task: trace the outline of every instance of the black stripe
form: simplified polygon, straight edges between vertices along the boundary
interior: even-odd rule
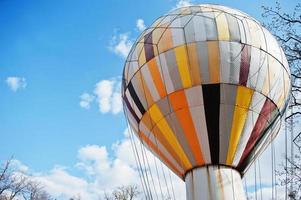
[[[131,106],[126,96],[124,96],[123,99],[128,109],[136,121],[138,124],[139,122],[139,118],[138,117]]]
[[[219,162],[219,124],[220,102],[220,84],[208,84],[206,85],[202,85],[203,95],[205,113],[207,129],[209,142],[211,158],[212,164],[218,164]]]
[[[139,99],[139,98],[136,93],[131,82],[128,84],[128,88],[132,98],[133,98],[134,102],[143,116],[144,112],[145,114],[145,110],[140,100]]]

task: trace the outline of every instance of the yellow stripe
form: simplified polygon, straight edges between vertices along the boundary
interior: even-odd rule
[[[178,67],[178,70],[181,78],[182,84],[184,88],[187,88],[192,86],[190,76],[188,61],[185,46],[181,46],[176,48],[175,49],[176,59]]]
[[[215,16],[216,14],[216,20],[218,32],[218,36],[219,40],[226,40],[228,41],[230,37],[229,34],[229,30],[227,21],[226,16],[224,13],[217,13],[216,11]]]
[[[187,169],[191,168],[192,166],[190,162],[185,153],[178,142],[178,141],[161,112],[156,104],[154,104],[148,111],[151,117],[155,123],[159,121],[161,122],[157,123],[157,126],[164,135],[164,136],[170,143],[174,148],[177,153],[182,160],[185,167]]]
[[[242,86],[238,86],[237,90],[236,103],[232,124],[231,134],[229,143],[229,147],[227,157],[226,163],[230,165],[232,164],[237,146],[244,126],[246,119],[248,111],[254,91],[254,90]]]

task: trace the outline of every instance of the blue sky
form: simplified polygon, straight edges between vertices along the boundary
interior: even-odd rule
[[[157,17],[176,7],[178,1],[168,0],[110,1],[84,0],[22,1],[5,0],[0,2],[0,134],[0,160],[6,160],[12,156],[26,165],[32,171],[45,173],[57,166],[69,166],[68,170],[81,177],[81,173],[73,167],[78,162],[79,150],[88,145],[106,146],[109,154],[113,151],[110,147],[117,141],[123,141],[126,125],[124,116],[120,109],[112,110],[115,105],[114,98],[103,99],[103,94],[96,93],[96,89],[111,87],[112,96],[118,92],[118,85],[124,62],[124,55],[133,41],[139,36],[140,31],[136,24],[138,19],[142,19],[146,26],[151,24]],[[223,1],[190,1],[194,3],[214,3],[221,4],[242,10],[261,21],[261,5],[274,5],[274,1],[235,1],[225,0]],[[280,1],[288,11],[296,4],[297,0],[285,1]],[[81,97],[85,93],[84,104],[80,105]],[[8,81],[8,77],[16,77],[12,81]],[[112,106],[109,109],[102,106]]]

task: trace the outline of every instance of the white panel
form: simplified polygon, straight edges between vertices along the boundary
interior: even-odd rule
[[[217,170],[220,174],[222,182],[221,183],[223,190],[223,198],[221,199],[230,200],[234,200],[234,185],[235,183],[232,174],[233,169],[225,169],[221,170]]]
[[[189,107],[193,107],[203,105],[203,99],[202,90],[202,86],[194,86],[196,87],[192,87],[184,90],[184,91],[186,95],[186,99],[188,103]]]
[[[191,172],[187,174],[185,178],[186,188],[186,199],[189,200],[195,200],[194,195],[193,189],[194,187],[193,188],[194,180],[193,182],[192,172]]]
[[[147,64],[146,64],[140,69],[142,70],[140,70],[143,77],[145,81],[143,82],[147,85],[144,85],[144,87],[148,87],[149,90],[152,97],[155,102],[159,100],[160,98],[160,97],[157,90],[152,78]],[[150,106],[149,104],[148,107]]]
[[[260,114],[260,113],[265,102],[266,98],[265,96],[258,92],[254,92],[251,103],[250,104],[249,109],[252,110],[257,113]]]
[[[252,47],[251,50],[251,56],[249,72],[247,84],[247,87],[254,89],[256,89],[257,79],[259,74],[259,70],[261,66],[264,54],[263,55],[262,51],[256,48]]]
[[[264,83],[266,79],[268,76],[268,54],[262,51],[261,50],[262,56],[260,56],[261,60],[260,63],[261,63],[260,65],[259,72],[257,80],[256,89],[256,91],[260,91],[260,93],[263,89]]]
[[[221,83],[228,83],[231,81],[229,80],[230,74],[230,60],[231,62],[230,55],[230,43],[226,41],[221,41],[219,42],[220,58],[220,71]]]
[[[179,46],[185,44],[185,41],[183,28],[172,28],[171,31],[172,33],[173,47]]]
[[[270,58],[272,59],[269,59],[269,79],[270,83],[269,98],[273,100],[274,102],[276,101],[275,96],[279,89],[281,89],[282,88],[278,88],[279,78],[280,75],[282,75],[281,72],[282,65],[276,60],[274,58]]]
[[[209,191],[210,191],[209,185],[207,180],[204,180],[204,176],[205,178],[207,175],[206,170],[197,170],[194,172],[194,176],[196,181],[194,181],[194,189],[195,199],[210,199]],[[204,181],[197,181],[199,180],[203,180]]]
[[[239,19],[237,20],[239,27],[241,42],[241,43],[246,44],[247,39],[246,38],[246,33],[244,27],[244,26],[241,19]]]
[[[230,83],[237,84],[239,83],[240,68],[241,58],[241,54],[242,48],[243,46],[239,43],[235,42],[231,42],[230,44],[230,48],[231,52],[230,51],[231,61],[230,76]]]
[[[249,28],[250,33],[252,42],[252,46],[266,50],[265,40],[264,35],[262,30],[255,21],[249,19],[247,21]]]
[[[267,43],[267,51],[274,57],[281,62],[282,61],[282,57],[280,48],[277,41],[273,35],[268,31],[264,28],[263,28]]]
[[[211,163],[210,148],[209,144],[207,128],[206,124],[206,120],[205,115],[204,106],[199,106],[201,107],[196,107],[190,108],[190,111],[195,129],[196,130],[198,139],[201,146],[202,154],[203,152],[203,157],[205,161],[206,164]]]
[[[252,43],[252,39],[249,26],[248,27],[247,19],[243,18],[242,21],[245,32],[243,33],[245,33],[245,37],[246,39],[245,44],[251,45]]]
[[[195,16],[193,19],[192,23],[193,23],[195,35],[195,41],[206,41],[206,34],[205,27],[204,20],[202,16]]]

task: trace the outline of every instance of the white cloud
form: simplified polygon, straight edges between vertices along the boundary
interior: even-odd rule
[[[14,159],[12,160],[11,160],[10,164],[12,168],[16,170],[21,173],[25,173],[28,172],[29,168],[28,170],[28,167],[18,160]]]
[[[57,198],[64,198],[62,199],[69,198],[79,195],[81,198],[86,199],[93,199],[95,193],[90,195],[89,190],[89,183],[85,180],[79,177],[74,176],[70,174],[66,171],[66,169],[59,167],[54,167],[53,169],[46,173],[38,174],[39,173],[33,174],[34,179],[39,182],[44,186],[44,188],[48,193]]]
[[[142,19],[138,19],[136,22],[136,27],[137,27],[139,31],[143,31],[146,27],[144,23],[144,20]]]
[[[192,0],[178,0],[176,5],[176,9],[177,8],[185,7],[193,5],[191,1]]]
[[[16,92],[17,90],[26,88],[27,84],[26,79],[23,77],[7,77],[6,82],[8,86],[9,86],[12,91]]]
[[[133,44],[133,42],[129,37],[129,33],[121,33],[121,34],[113,36],[113,37],[110,43],[109,49],[113,52],[119,56],[123,57],[121,58],[125,58],[127,57],[130,50]]]
[[[80,96],[80,100],[79,104],[82,108],[86,109],[90,109],[91,103],[96,102],[98,105],[99,111],[102,113],[110,113],[117,114],[121,112],[122,111],[121,88],[121,83],[120,78],[111,78],[113,79],[103,80],[99,81],[95,86],[94,91],[93,90],[94,95],[88,93],[84,93]]]
[[[94,96],[89,94],[90,93],[83,93],[80,97],[80,107],[84,108],[85,109],[89,109],[90,107],[90,105],[93,101],[95,97]]]
[[[33,172],[30,176],[35,180],[41,183],[46,191],[58,199],[68,199],[75,196],[79,196],[83,199],[96,200],[103,198],[104,192],[109,192],[118,186],[134,184],[140,186],[141,184],[137,167],[136,168],[135,158],[132,151],[131,142],[129,136],[129,131],[126,129],[124,133],[125,137],[121,140],[115,142],[110,148],[111,152],[105,146],[91,145],[87,145],[80,148],[77,155],[78,161],[74,166],[65,167],[55,166],[50,171],[44,172]],[[154,186],[160,200],[161,196],[159,185],[160,182],[164,196],[173,190],[169,180],[171,177],[177,199],[185,199],[185,185],[179,178],[172,174],[169,174],[167,167],[163,165],[161,166],[158,159],[154,158],[152,154],[146,150],[145,154],[148,158],[150,168],[146,170],[152,172],[154,185],[151,185],[154,196]],[[163,180],[163,172],[167,179],[168,187]],[[160,177],[156,176],[156,164],[159,170],[158,173]],[[77,176],[72,174],[70,171],[75,171],[78,170]],[[138,145],[138,139],[134,139],[139,148],[143,146]],[[140,150],[139,153],[140,159],[143,155]],[[141,199],[145,199],[141,193]],[[140,192],[144,191],[140,187]],[[22,165],[21,162],[16,162]]]
[[[111,112],[114,114],[121,112],[122,108],[121,94],[120,91],[121,84],[120,80],[114,79],[110,79],[112,80],[102,80],[97,83],[94,90],[94,93],[96,97],[97,103],[98,101],[99,111],[102,113],[106,113]]]

